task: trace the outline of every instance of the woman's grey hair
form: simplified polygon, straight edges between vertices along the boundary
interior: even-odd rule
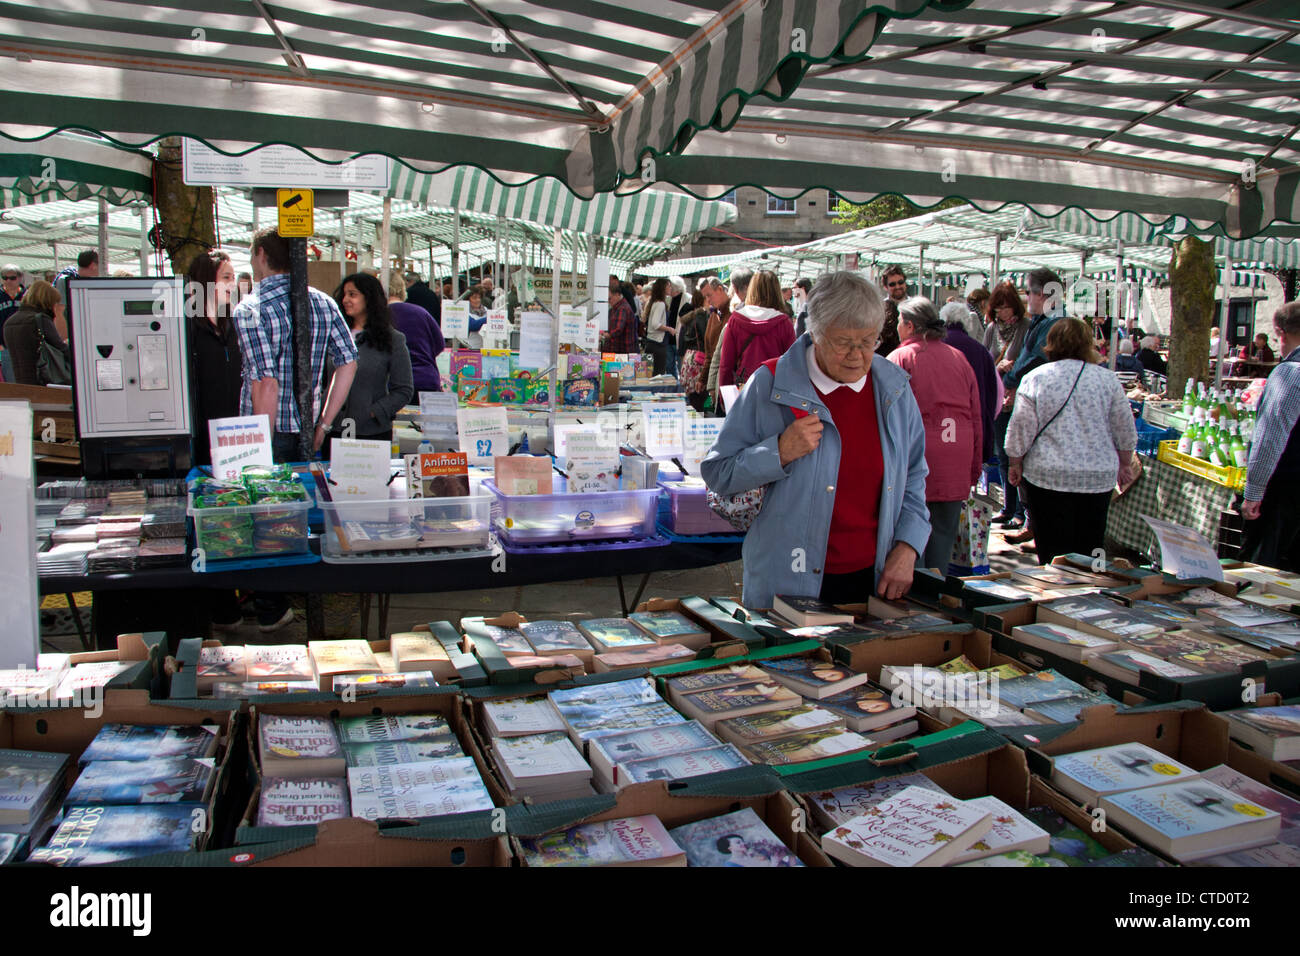
[[[818,278],[807,298],[807,327],[814,341],[821,341],[831,328],[865,330],[871,337],[878,337],[884,324],[885,308],[882,293],[878,286],[856,272],[839,271],[825,274]]]
[[[899,322],[906,320],[915,327],[916,333],[931,338],[941,338],[946,332],[946,326],[934,304],[927,298],[920,296],[913,296],[902,301],[898,306]]]
[[[958,301],[945,304],[939,311],[939,317],[948,328],[955,324],[959,325],[968,335],[972,334],[973,325],[972,321],[973,315],[965,301]]]
[[[1141,346],[1146,349],[1155,350],[1158,348],[1159,342],[1158,338],[1154,335],[1148,335],[1141,340]]]

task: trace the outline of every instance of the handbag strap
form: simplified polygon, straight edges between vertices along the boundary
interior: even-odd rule
[[[1083,373],[1087,366],[1086,361],[1082,365],[1077,376],[1065,400],[1044,426],[1040,427],[1026,449],[1023,457],[1027,457],[1034,444],[1037,440],[1056,419],[1068,405],[1075,391]]]

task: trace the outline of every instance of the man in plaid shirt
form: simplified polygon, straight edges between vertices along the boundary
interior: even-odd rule
[[[618,277],[611,276],[609,284],[609,307],[608,314],[609,330],[606,336],[607,350],[614,353],[637,355],[640,351],[637,334],[637,318],[631,306],[621,292]]]
[[[1274,315],[1274,332],[1280,340],[1282,360],[1271,373],[1259,402],[1257,419],[1247,470],[1247,479],[1241,512],[1246,521],[1241,559],[1293,571],[1300,570],[1293,559],[1300,536],[1300,429],[1296,426],[1300,417],[1300,301],[1284,304]]]
[[[241,395],[241,415],[267,414],[274,430],[273,453],[276,462],[295,460],[298,456],[298,437],[302,427],[293,388],[294,353],[292,339],[292,316],[289,299],[289,243],[272,227],[255,234],[250,251],[256,285],[253,292],[240,301],[233,314],[243,358],[243,383]],[[313,448],[318,450],[346,399],[356,372],[357,350],[349,327],[332,297],[316,289],[309,288],[312,381],[316,384],[313,406],[321,407],[319,391],[327,349],[335,367],[323,409],[314,423]]]

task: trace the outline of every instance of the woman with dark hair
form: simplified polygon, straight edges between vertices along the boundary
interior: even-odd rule
[[[210,420],[239,416],[242,379],[242,357],[231,313],[238,278],[229,256],[222,252],[215,251],[198,255],[189,265],[185,286],[185,309],[189,324],[190,369],[193,386],[193,446],[196,466],[211,464],[209,424]]]
[[[667,335],[675,333],[676,329],[668,324],[667,315],[667,305],[669,281],[666,277],[657,278],[652,287],[642,315],[646,330],[645,334],[647,350],[653,359],[653,374],[657,376],[665,373],[668,361],[668,348],[665,340]]]
[[[1072,553],[1091,554],[1103,547],[1109,503],[1117,482],[1128,484],[1136,466],[1133,453],[1137,439],[1131,406],[1116,376],[1100,362],[1090,326],[1077,318],[1062,318],[1050,328],[1043,351],[1049,362],[1028,372],[1019,383],[1006,441],[1009,480],[1020,488],[1032,511],[1039,564],[1048,564],[1056,555]]]
[[[706,386],[708,354],[705,339],[709,317],[703,292],[698,287],[691,292],[689,304],[678,318],[678,350],[680,357],[679,381],[687,400],[696,411],[702,411],[707,397]]]
[[[1023,300],[1013,283],[1008,281],[997,284],[987,301],[987,316],[989,323],[985,344],[989,346],[999,375],[1003,375],[1013,367],[1021,352],[1030,323]],[[1026,519],[1025,509],[1019,497],[1018,489],[1007,480],[1006,431],[1011,418],[1015,391],[1006,391],[1002,406],[994,420],[994,450],[997,456],[1001,473],[1004,496],[1003,510],[993,518],[993,523],[1006,525],[1008,530],[1017,531],[1025,527]]]
[[[482,330],[487,321],[487,308],[483,301],[483,288],[476,285],[470,289],[468,296],[469,310],[468,339],[469,349],[481,349],[483,345]]]
[[[975,373],[962,353],[943,341],[948,329],[931,300],[918,296],[903,300],[898,306],[899,346],[886,359],[906,371],[925,427],[925,458],[928,468],[925,496],[932,531],[923,556],[924,567],[937,569],[942,575],[948,572],[962,508],[982,469],[983,431],[979,393]]]
[[[331,441],[342,436],[345,421],[354,421],[354,438],[391,441],[393,419],[414,395],[410,356],[404,335],[393,327],[385,290],[378,279],[363,272],[346,277],[334,296],[352,329],[358,351],[357,370],[351,389],[329,435]],[[318,443],[324,436],[323,425],[317,435]]]

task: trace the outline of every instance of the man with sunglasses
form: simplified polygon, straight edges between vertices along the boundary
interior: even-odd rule
[[[5,264],[0,270],[0,332],[0,343],[3,343],[3,324],[18,307],[27,290],[22,284],[22,271],[16,264]],[[12,366],[7,351],[0,347],[0,363],[3,369],[4,380],[10,382],[14,381]]]
[[[886,268],[880,280],[886,292],[885,305],[885,318],[876,352],[887,357],[900,343],[897,327],[898,323],[898,306],[907,296],[907,279],[900,264],[893,264]]]

